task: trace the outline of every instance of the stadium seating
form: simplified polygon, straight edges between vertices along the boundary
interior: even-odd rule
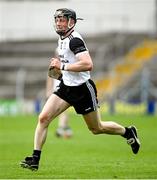
[[[109,78],[106,74],[101,80],[97,80],[96,82],[98,89],[99,98],[102,99],[109,96],[112,96],[112,94],[121,90],[130,80],[132,78],[143,69],[144,65],[148,67],[148,62],[153,60],[153,59],[157,53],[157,41],[153,40],[145,40],[139,44],[128,52],[119,62],[114,64],[114,65],[110,71]]]

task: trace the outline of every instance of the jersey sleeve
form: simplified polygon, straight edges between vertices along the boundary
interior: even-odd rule
[[[71,51],[75,54],[85,51],[87,51],[87,49],[84,42],[82,42],[84,41],[79,38],[75,37],[76,38],[71,39],[69,45]]]

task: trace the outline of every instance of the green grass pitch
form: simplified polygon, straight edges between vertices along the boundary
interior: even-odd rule
[[[57,124],[57,120],[51,123],[46,143],[43,149],[39,170],[35,172],[19,167],[19,162],[26,156],[32,154],[34,131],[37,121],[37,116],[16,116],[0,117],[0,179],[157,179],[157,120],[156,116],[136,115],[131,116],[127,115],[117,115],[111,116],[106,114],[102,114],[103,120],[113,120],[126,126],[133,124],[137,126],[140,138],[142,144],[141,149],[138,155],[133,154],[130,147],[126,144],[125,139],[119,136],[99,135],[94,135],[87,129],[86,125],[81,116],[76,115],[72,112],[70,112],[70,123],[74,133],[73,139],[58,139],[54,134]]]

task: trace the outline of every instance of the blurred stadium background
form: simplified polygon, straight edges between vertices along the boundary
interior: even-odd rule
[[[92,56],[95,67],[92,76],[96,83],[98,88],[98,96],[100,101],[103,105],[102,108],[104,112],[115,113],[125,113],[129,114],[136,113],[144,114],[146,113],[156,115],[157,87],[157,0],[43,0],[0,0],[0,115],[17,114],[19,113],[28,114],[38,113],[45,99],[45,87],[48,67],[50,58],[53,56],[57,43],[57,36],[53,28],[53,14],[56,8],[67,7],[76,10],[78,17],[84,18],[84,22],[78,22],[76,28],[84,37],[90,52]]]

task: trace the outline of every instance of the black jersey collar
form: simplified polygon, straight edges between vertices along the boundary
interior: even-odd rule
[[[60,39],[63,40],[71,35],[74,31],[74,29],[70,32],[71,33],[66,36],[60,36]]]

